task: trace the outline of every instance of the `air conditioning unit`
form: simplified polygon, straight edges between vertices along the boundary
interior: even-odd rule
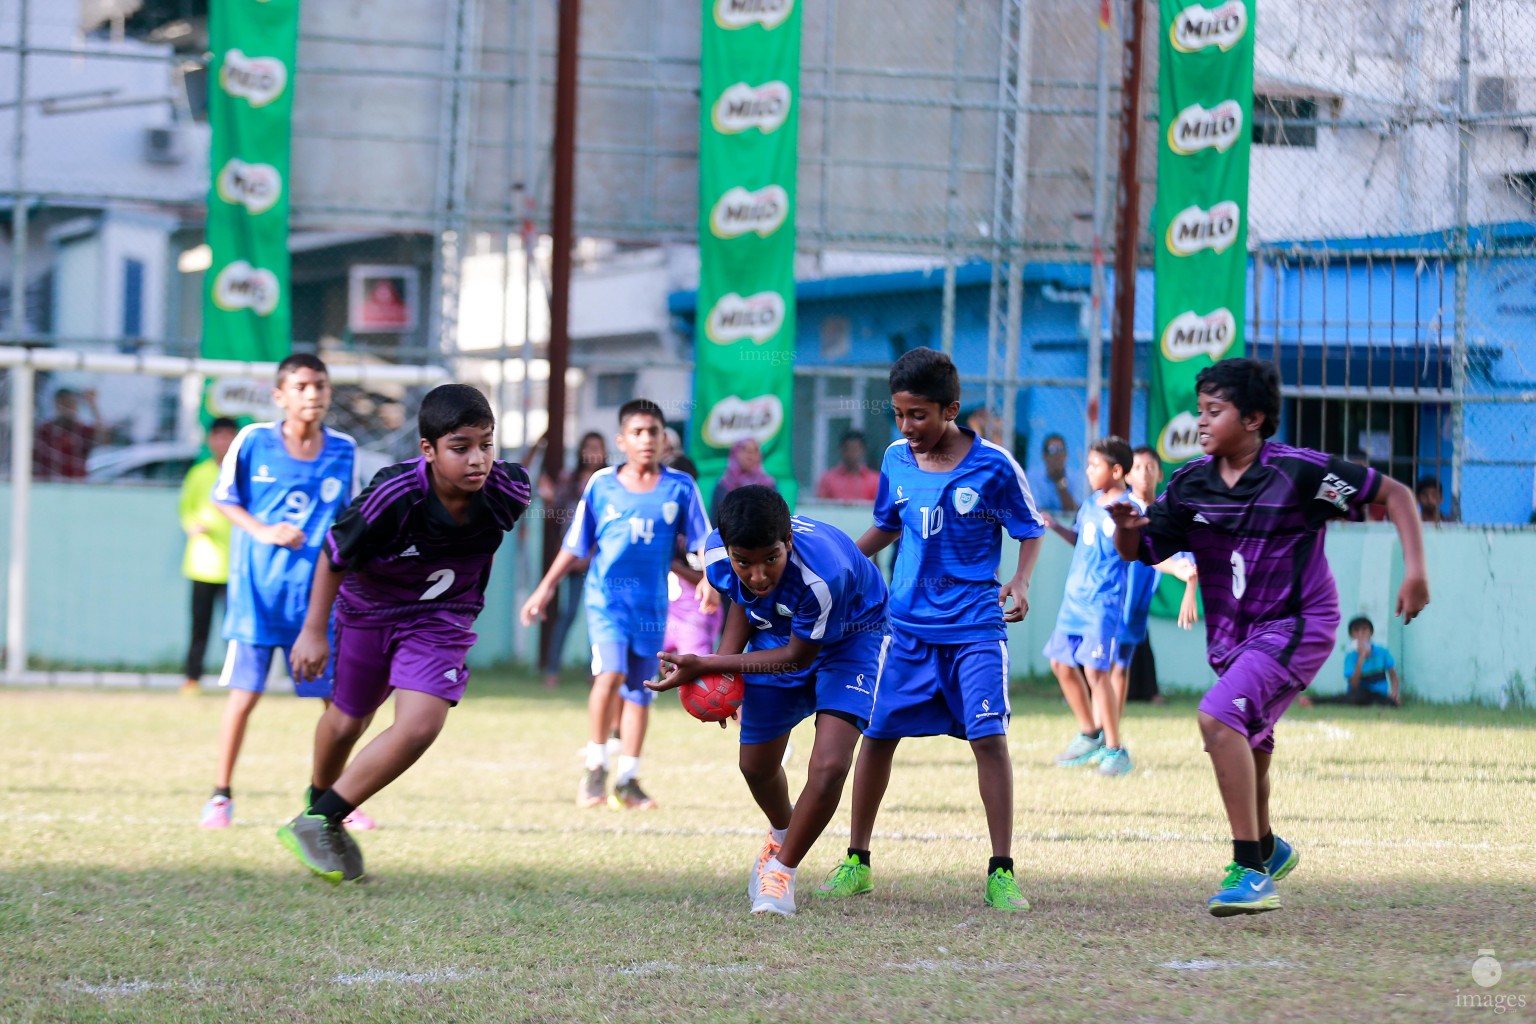
[[[180,164],[185,157],[181,131],[174,127],[152,127],[145,130],[144,141],[144,158],[148,163],[166,165]]]
[[[1512,112],[1518,109],[1518,93],[1517,84],[1514,79],[1500,76],[1479,78],[1476,83],[1474,98],[1477,112],[1486,114]]]

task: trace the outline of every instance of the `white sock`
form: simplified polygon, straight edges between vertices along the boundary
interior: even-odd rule
[[[783,829],[779,829],[770,827],[770,833],[774,842],[779,845],[782,845],[787,835],[787,828]]]
[[[610,737],[605,744],[605,750],[610,758],[618,756],[621,753],[622,747],[620,739],[616,737]]]
[[[618,773],[616,779],[616,784],[623,784],[634,780],[638,773],[640,758],[626,755],[621,755],[618,759]]]
[[[609,763],[605,744],[589,742],[586,747],[586,770],[601,768],[606,769]]]
[[[765,872],[780,871],[788,874],[792,878],[796,875],[797,868],[788,867],[782,864],[777,857],[772,857],[765,868]]]

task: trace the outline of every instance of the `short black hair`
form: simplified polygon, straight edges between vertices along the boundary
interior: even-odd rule
[[[1133,450],[1133,460],[1135,456],[1148,455],[1162,461],[1156,449],[1148,445],[1138,445]]]
[[[422,400],[418,416],[420,437],[430,444],[462,427],[495,427],[495,416],[485,396],[473,386],[455,383],[441,385],[432,389]]]
[[[1350,619],[1347,629],[1347,634],[1352,635],[1357,628],[1363,626],[1374,633],[1374,626],[1372,620],[1363,614]]]
[[[654,417],[664,430],[667,425],[664,413],[656,403],[648,399],[637,398],[631,400],[620,407],[618,415],[618,422],[621,429],[630,418],[641,415]]]
[[[1223,359],[1200,371],[1196,378],[1196,391],[1231,402],[1243,418],[1259,412],[1264,414],[1264,421],[1258,430],[1262,439],[1272,437],[1278,430],[1281,401],[1281,384],[1279,372],[1272,363],[1250,358]]]
[[[889,388],[891,395],[906,392],[925,400],[934,402],[942,408],[959,402],[960,396],[960,384],[958,370],[949,356],[927,347],[919,347],[906,352],[896,360],[889,373]]]
[[[238,421],[230,417],[221,416],[212,420],[207,428],[207,433],[210,434],[218,430],[225,430],[238,431],[240,428]]]
[[[755,549],[768,547],[777,542],[788,541],[791,535],[790,512],[784,498],[773,488],[757,485],[747,485],[729,491],[721,503],[716,524],[723,544],[728,547]]]
[[[1415,490],[1415,494],[1421,496],[1429,487],[1441,488],[1440,482],[1437,476],[1433,475],[1423,475],[1418,481]]]
[[[1112,464],[1119,464],[1124,472],[1128,473],[1132,470],[1134,463],[1134,457],[1131,447],[1128,442],[1117,436],[1111,435],[1095,441],[1090,447],[1090,452],[1096,452],[1103,456]]]
[[[277,386],[281,387],[289,376],[301,369],[307,369],[329,376],[329,371],[325,363],[316,355],[309,353],[294,353],[283,359],[278,365],[275,376]]]
[[[867,440],[865,435],[862,431],[856,430],[849,430],[844,433],[839,442],[839,447],[852,441],[856,441],[867,446]]]

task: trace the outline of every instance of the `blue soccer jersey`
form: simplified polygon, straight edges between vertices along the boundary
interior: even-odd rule
[[[1120,556],[1114,545],[1114,522],[1100,501],[1104,492],[1098,491],[1079,510],[1076,524],[1077,540],[1056,625],[1056,632],[1087,638],[1114,640],[1119,634],[1124,607],[1128,565]]]
[[[1004,638],[1005,630],[998,598],[1002,530],[1019,541],[1042,535],[1044,526],[1021,468],[1006,450],[961,428],[972,439],[970,450],[952,470],[932,473],[919,467],[907,441],[894,442],[885,453],[874,511],[874,524],[883,531],[902,533],[890,590],[890,622],[931,643],[956,643]]]
[[[304,546],[292,549],[259,542],[243,529],[233,530],[224,638],[259,646],[288,646],[296,640],[306,615],[314,568],[332,523],[359,488],[355,441],[345,433],[324,427],[321,453],[311,461],[291,457],[283,440],[281,423],[262,423],[246,426],[236,437],[222,463],[213,498],[219,504],[240,506],[264,524],[290,523],[304,531]]]
[[[816,662],[835,656],[841,648],[885,633],[887,592],[883,577],[870,559],[861,553],[853,540],[833,526],[797,515],[791,519],[792,542],[787,565],[777,587],[767,595],[758,595],[745,588],[733,568],[718,531],[712,532],[705,547],[705,572],[713,587],[743,609],[752,628],[747,647],[750,652],[786,646],[792,635],[822,647]],[[755,684],[789,686],[805,681],[806,671],[788,675],[752,675]]]
[[[648,656],[662,649],[668,613],[668,574],[680,532],[690,550],[698,550],[711,530],[699,489],[691,476],[668,467],[662,467],[655,488],[646,492],[633,492],[620,481],[617,466],[596,471],[588,481],[562,549],[590,561],[584,591],[591,644],[622,643]]]
[[[1116,639],[1122,645],[1140,644],[1145,641],[1150,606],[1163,574],[1152,567],[1138,561],[1126,563],[1126,581],[1120,631]],[[1127,499],[1144,515],[1147,506],[1133,494],[1129,494]],[[1111,519],[1109,526],[1112,537],[1114,523]]]

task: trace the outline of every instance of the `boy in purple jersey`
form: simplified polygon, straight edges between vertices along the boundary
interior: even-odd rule
[[[1206,455],[1179,469],[1158,501],[1143,515],[1128,503],[1111,506],[1117,551],[1125,558],[1155,564],[1182,550],[1194,553],[1207,617],[1208,661],[1220,678],[1200,703],[1199,722],[1232,830],[1234,855],[1219,891],[1206,902],[1210,914],[1221,917],[1280,909],[1275,883],[1300,863],[1298,853],[1270,829],[1268,774],[1277,719],[1309,684],[1331,652],[1339,620],[1337,589],[1325,558],[1323,540],[1326,523],[1368,503],[1386,508],[1403,544],[1404,574],[1396,609],[1409,623],[1429,601],[1420,523],[1412,494],[1405,486],[1366,467],[1321,453],[1268,441],[1277,430],[1281,395],[1278,371],[1271,364],[1249,359],[1228,359],[1202,370],[1197,378],[1199,444]]]
[[[435,387],[423,400],[419,415],[421,457],[384,469],[338,518],[325,541],[326,558],[317,566],[306,621],[291,653],[295,673],[310,679],[323,670],[331,654],[326,629],[334,605],[336,626],[335,688],[331,704],[317,726],[309,807],[277,832],[281,842],[315,873],[332,882],[358,880],[364,873],[362,854],[342,824],[351,809],[376,794],[414,764],[439,735],[449,711],[463,696],[468,676],[465,657],[477,638],[472,626],[482,607],[495,551],[530,503],[531,483],[524,467],[494,460],[494,416],[482,393],[466,384]],[[348,764],[347,759],[369,720],[393,691],[396,719]]]

